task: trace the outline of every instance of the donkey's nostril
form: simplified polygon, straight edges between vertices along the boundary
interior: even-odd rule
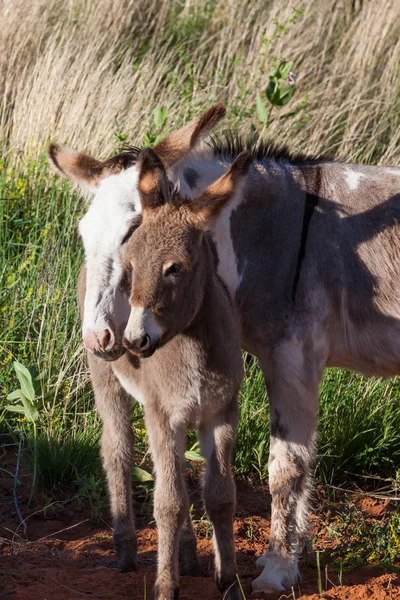
[[[143,351],[147,350],[150,346],[151,345],[151,341],[149,335],[145,334],[139,344],[139,349]]]
[[[107,347],[110,341],[111,337],[110,331],[107,329],[105,332],[105,334],[103,340],[103,346],[106,347]]]
[[[113,336],[110,330],[106,329],[102,331],[97,333],[97,337],[101,350],[104,351],[108,350],[109,345],[113,338]]]

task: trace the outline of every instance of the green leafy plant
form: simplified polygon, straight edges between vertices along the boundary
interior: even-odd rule
[[[143,483],[154,482],[154,477],[149,469],[140,467],[141,466],[135,466],[132,468],[131,475],[131,480],[134,482]]]
[[[10,404],[5,407],[8,411],[22,414],[29,423],[35,424],[39,417],[39,411],[38,411],[40,403],[35,398],[35,389],[33,383],[32,373],[23,365],[17,361],[13,361],[13,366],[21,387],[8,395],[7,400],[12,401],[21,400],[21,404]]]
[[[90,505],[91,518],[97,522],[101,522],[104,509],[108,506],[108,498],[106,492],[106,488],[104,479],[93,473],[92,473],[77,481],[78,487],[76,492],[72,499],[73,503],[79,506],[86,505]]]
[[[166,124],[168,116],[168,111],[167,107],[156,107],[153,113],[153,123],[155,127],[155,131],[153,128],[149,128],[147,132],[145,133],[142,146],[145,147],[151,147],[158,143],[162,136],[163,130]]]
[[[151,472],[151,470],[146,466],[144,464],[147,454],[146,454],[140,464],[133,467],[131,473],[131,480],[141,484],[154,483],[155,479]],[[195,442],[185,453],[185,467],[191,470],[195,469],[193,468],[189,461],[198,462],[204,462],[204,457],[202,457],[198,451],[199,442]]]
[[[389,569],[400,559],[400,513],[397,509],[387,517],[378,520],[369,518],[354,503],[347,503],[339,512],[333,524],[329,526],[329,533],[337,543],[329,553],[332,560],[331,565],[333,569],[351,570],[355,567],[365,564],[381,565]]]
[[[194,468],[189,461],[196,462],[205,462],[205,461],[204,457],[200,454],[199,449],[200,445],[198,441],[195,441],[191,446],[185,453],[185,466],[190,470],[194,470]]]
[[[21,387],[7,395],[7,401],[15,401],[20,400],[20,403],[9,404],[4,407],[7,411],[20,414],[25,418],[27,423],[32,426],[34,439],[34,461],[33,480],[31,492],[28,504],[31,502],[37,481],[37,424],[40,414],[40,410],[43,406],[43,398],[37,399],[32,373],[23,365],[19,361],[14,361],[13,366]],[[35,379],[39,381],[42,375],[38,375]]]
[[[117,152],[120,150],[121,146],[127,142],[128,136],[128,135],[119,129],[113,133],[113,146],[115,151]]]
[[[293,97],[296,90],[296,76],[292,73],[293,61],[282,61],[278,66],[273,68],[269,73],[269,82],[267,87],[262,95],[258,95],[256,101],[256,114],[259,121],[266,129],[270,124],[272,110],[287,105]],[[268,109],[266,105],[265,98],[269,104]]]
[[[161,107],[157,107],[154,111],[153,116],[154,123],[157,128],[161,130],[164,126],[166,124],[168,113],[168,109],[165,107],[159,108]]]

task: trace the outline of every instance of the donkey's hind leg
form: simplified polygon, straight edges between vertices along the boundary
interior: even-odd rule
[[[273,352],[272,362],[260,361],[266,380],[269,397],[271,420],[271,431],[269,465],[269,484],[272,501],[271,529],[269,546],[266,553],[258,559],[257,566],[263,567],[263,572],[253,583],[253,592],[279,592],[289,588],[297,582],[299,576],[298,561],[309,534],[308,523],[310,476],[311,465],[314,458],[314,442],[316,426],[318,395],[318,387],[326,359],[326,351],[322,344],[313,350],[312,343],[301,343],[296,341],[285,341]]]
[[[132,456],[133,450],[133,434],[131,426],[131,401],[129,395],[123,390],[112,369],[111,364],[97,358],[91,354],[88,354],[92,383],[95,394],[96,406],[103,422],[103,429],[101,443],[103,462],[107,478],[114,532],[114,545],[117,553],[118,567],[121,572],[136,571],[136,565],[137,543],[132,505],[131,482]]]
[[[179,566],[180,574],[185,576],[200,577],[204,576],[203,569],[198,559],[197,548],[197,543],[193,527],[189,510],[188,509],[186,518],[181,530],[179,545]]]
[[[201,451],[207,462],[204,483],[203,494],[206,510],[214,529],[213,542],[215,554],[215,573],[217,585],[227,600],[241,600],[237,578],[237,569],[234,540],[233,523],[236,501],[235,486],[231,471],[231,465],[237,422],[237,413],[236,400],[228,414],[213,421],[200,429],[200,437]]]

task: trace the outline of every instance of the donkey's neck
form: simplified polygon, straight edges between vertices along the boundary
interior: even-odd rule
[[[226,345],[226,334],[230,337],[231,333],[226,332],[232,330],[233,337],[237,332],[236,315],[232,300],[226,287],[217,274],[216,262],[212,247],[213,242],[210,239],[204,238],[201,258],[203,265],[203,275],[202,298],[198,309],[190,324],[182,334],[194,337],[208,346],[212,345],[219,348],[221,344]]]
[[[279,198],[286,194],[290,195],[295,168],[293,165],[270,159],[260,161],[256,160],[244,183],[220,214],[213,226],[211,234],[215,245],[218,265],[217,272],[229,291],[232,299],[236,301],[236,296],[242,281],[245,264],[245,253],[239,256],[237,252],[238,248],[233,225],[238,223],[238,214],[244,214],[243,223],[236,228],[236,234],[239,230],[241,240],[253,235],[252,229],[247,229],[249,217],[253,213],[259,227],[261,221],[257,215],[261,212],[264,219],[269,198]],[[205,188],[227,171],[234,159],[230,154],[215,155],[212,148],[204,148],[190,154],[176,169],[174,176],[179,179],[182,194],[192,198],[203,192]]]

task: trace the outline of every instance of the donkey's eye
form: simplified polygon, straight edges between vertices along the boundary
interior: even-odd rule
[[[164,276],[167,277],[178,275],[181,271],[182,269],[180,265],[176,263],[175,263],[168,265],[164,270]]]

